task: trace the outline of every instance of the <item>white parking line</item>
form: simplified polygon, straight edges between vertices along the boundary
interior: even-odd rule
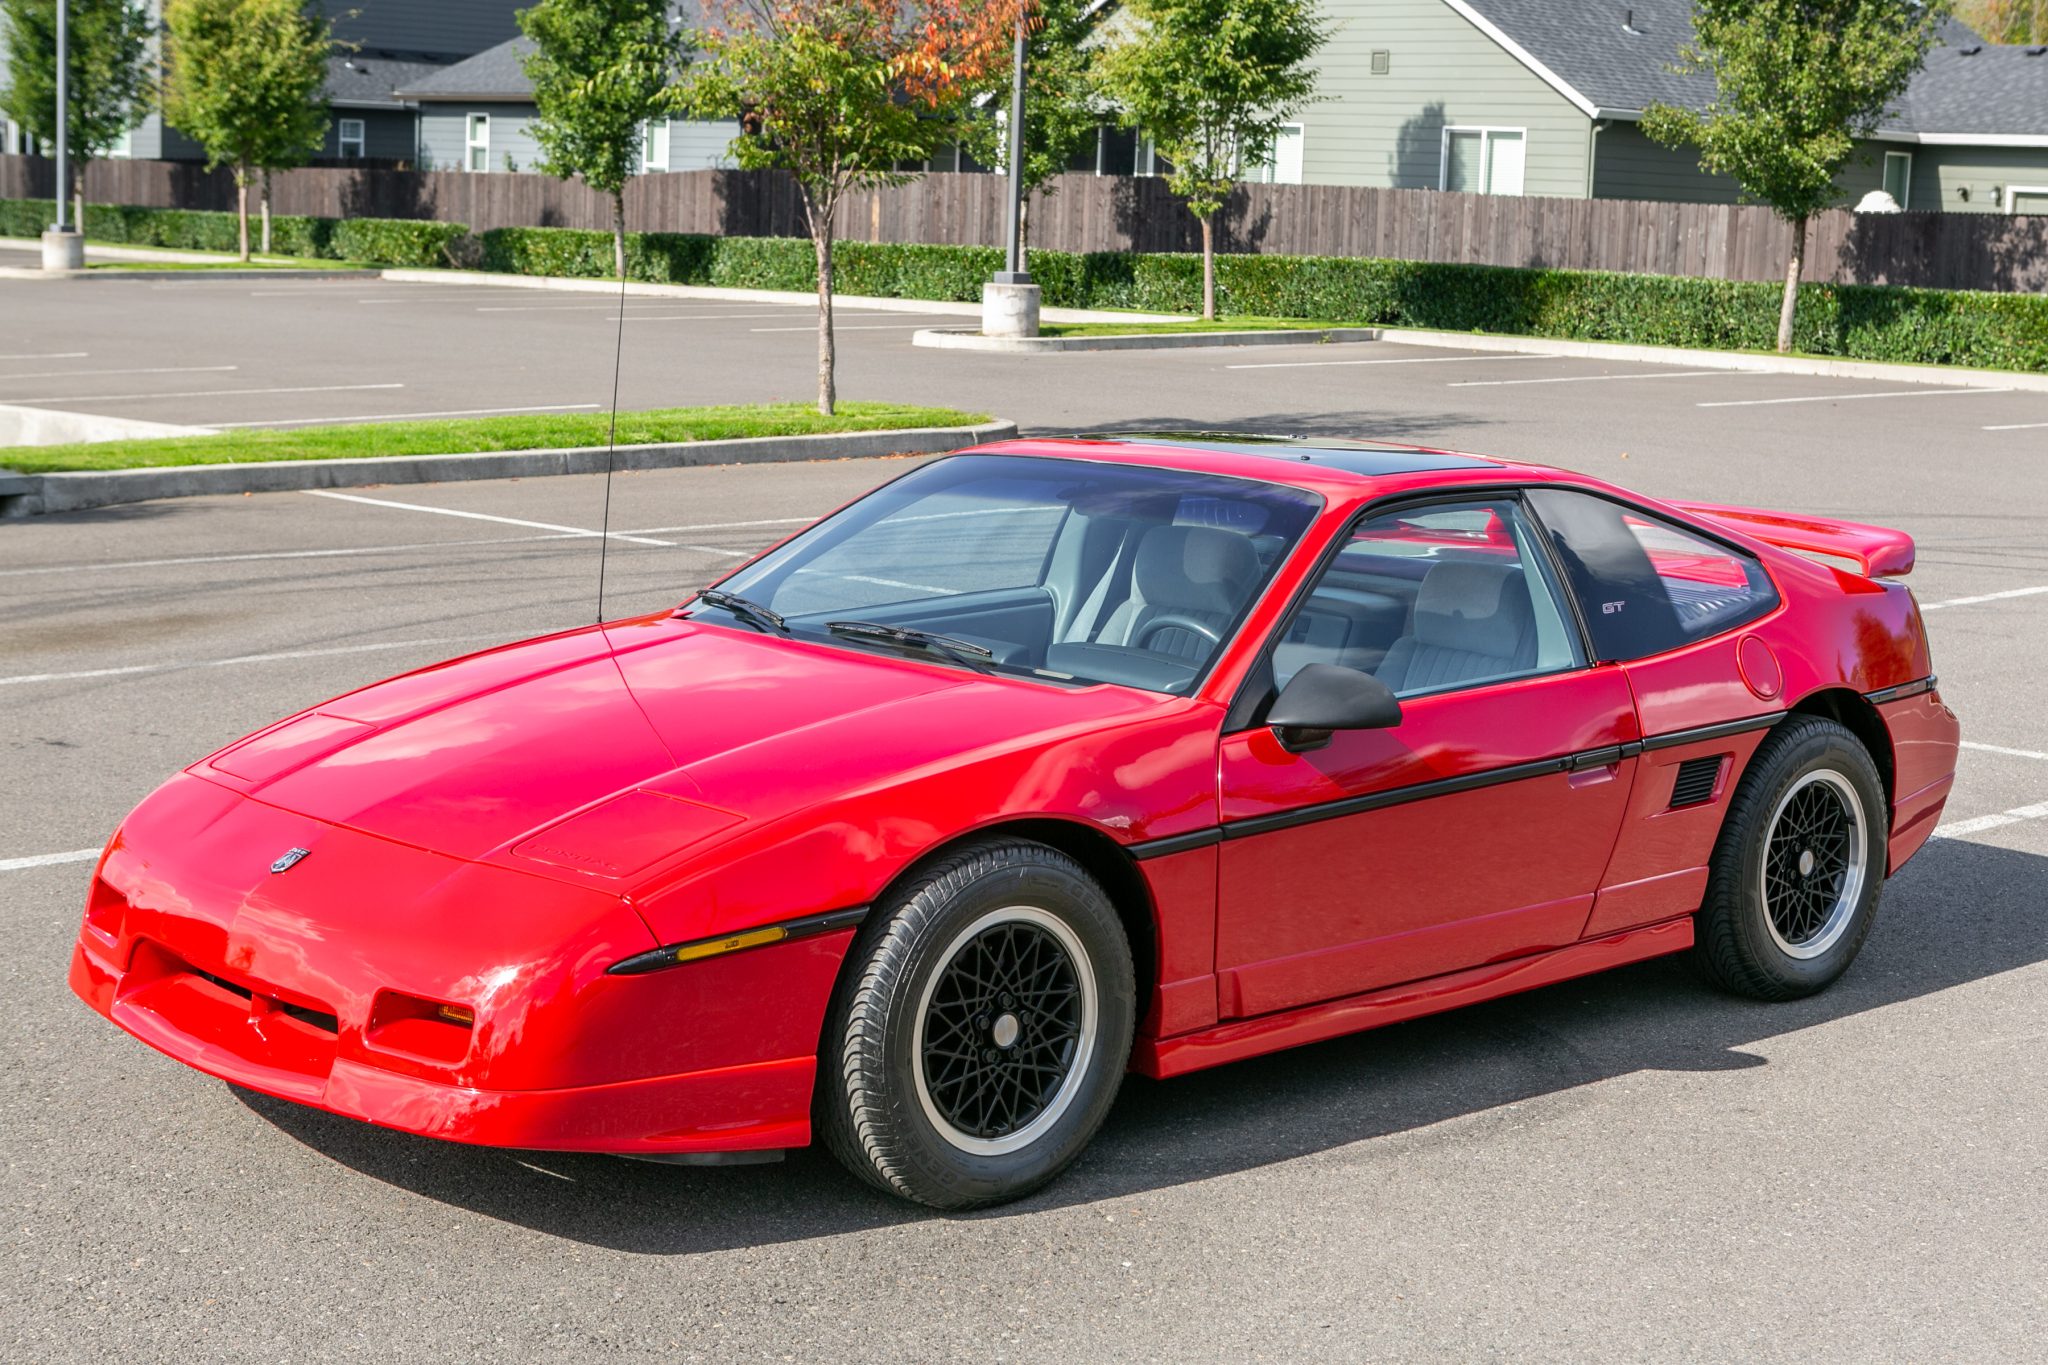
[[[102,850],[97,848],[6,859],[0,859],[0,872],[8,872],[53,865],[65,864],[97,859]]]
[[[1450,383],[1448,387],[1491,386],[1502,386],[1591,382],[1620,382],[1688,377],[1721,377],[1742,372],[1722,370],[1702,371],[1673,371],[1609,375],[1596,375],[1553,377],[1522,380],[1458,381]]]
[[[2012,748],[1969,741],[1961,741],[1959,746],[1965,749],[2036,760],[2048,761],[2048,752],[2035,751]]]
[[[885,324],[872,324],[849,326],[835,326],[835,331],[921,329],[931,326],[929,320],[920,322]],[[765,328],[759,327],[749,329],[750,332],[758,333],[779,332],[813,332],[817,331],[816,324],[806,326]],[[929,314],[927,318],[951,315]]]
[[[0,361],[54,360],[59,359],[85,358],[90,354],[85,352],[67,352],[65,353],[30,353],[0,354]]]
[[[588,529],[454,509],[449,509],[343,493],[327,490],[302,490],[306,495],[382,507],[462,518],[564,533],[569,535],[595,538],[607,533]],[[610,538],[635,543],[668,548],[677,548],[677,543],[620,532],[611,532]]]
[[[1988,431],[2004,431],[2048,428],[2048,422],[1990,425],[1985,426],[1981,429]]]
[[[239,367],[235,365],[211,365],[213,366],[123,368],[69,371],[20,372],[11,374],[0,374],[0,382],[31,379],[85,377],[95,376],[219,372],[236,371]]]
[[[807,524],[817,519],[813,517],[792,517],[718,523],[704,523],[639,529],[629,533],[639,535],[654,535],[709,530],[720,530]]]
[[[0,686],[136,675],[193,668],[213,668],[255,663],[320,658],[412,648],[436,647],[458,642],[482,639],[503,639],[501,634],[472,634],[305,650],[243,655],[219,659],[172,661],[107,668],[0,677]]]
[[[388,414],[335,416],[269,420],[261,421],[212,423],[216,428],[243,428],[276,427],[315,424],[355,423],[453,417],[595,410],[603,405],[593,403],[562,405],[548,405]]]
[[[2011,388],[1990,388],[1925,389],[1845,394],[1803,396],[1767,399],[1743,400],[1727,400],[1696,403],[1701,407],[1751,406],[1941,396],[1964,396],[2013,392]]]
[[[1922,604],[1922,612],[2037,595],[2048,593],[2048,585],[2042,585],[2015,589]]]
[[[1232,364],[1222,367],[1231,370],[1246,370],[1282,368],[1347,367],[1389,365],[1403,365],[1551,359],[1558,359],[1563,357],[1521,353],[1489,354],[1437,357],[1421,357],[1245,363]]]
[[[1933,833],[1934,838],[1958,838],[1992,829],[2036,819],[2048,817],[2048,801],[2015,808],[2004,812],[1940,825]]]
[[[89,402],[137,401],[159,399],[209,398],[231,396],[400,389],[407,386],[402,383],[389,383],[259,388],[228,390],[191,391],[179,393],[144,393],[19,397],[9,396],[7,402],[14,404],[43,404]]]
[[[308,550],[254,552],[99,563],[52,565],[0,570],[0,577],[58,574],[74,574],[96,571],[130,571],[147,568],[258,561],[347,557],[478,546],[495,546],[581,539],[584,534],[578,532],[525,536]]]

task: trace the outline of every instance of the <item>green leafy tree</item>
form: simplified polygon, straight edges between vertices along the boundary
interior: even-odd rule
[[[540,116],[532,132],[543,153],[539,169],[561,179],[578,178],[612,199],[615,269],[621,279],[626,273],[624,192],[627,184],[639,170],[642,131],[652,119],[666,119],[680,104],[675,82],[685,63],[684,33],[669,22],[669,0],[541,0],[517,16],[523,31],[537,46],[524,62]]]
[[[992,86],[994,65],[1008,51],[1017,0],[713,0],[712,24],[692,36],[700,59],[688,71],[685,103],[698,118],[738,118],[741,130],[730,149],[742,168],[787,170],[798,184],[816,259],[818,307],[818,408],[831,415],[836,401],[834,332],[832,314],[834,219],[841,198],[850,190],[907,183],[919,173],[901,168],[923,162],[964,133],[974,97]]]
[[[1105,108],[1095,82],[1093,37],[1101,10],[1090,0],[1036,0],[1029,7],[1026,62],[1023,176],[1026,215],[1022,225],[1028,242],[1030,205],[1033,195],[1049,193],[1052,179],[1067,170],[1076,156],[1094,145]],[[984,117],[973,120],[962,146],[983,165],[1002,165],[1007,155],[1007,130],[1003,119]],[[984,104],[986,109],[1007,111],[1011,105],[1013,66],[998,64],[999,81]]]
[[[77,225],[83,231],[83,184],[87,163],[104,155],[138,124],[149,108],[150,76],[145,59],[150,26],[147,14],[128,0],[68,0],[67,33],[69,54],[67,133],[71,185],[57,188],[60,194],[70,193],[78,206]],[[48,149],[56,146],[56,0],[0,0],[0,21],[9,66],[5,90],[0,90],[0,110]]]
[[[1126,8],[1129,24],[1098,60],[1102,86],[1127,125],[1141,129],[1170,163],[1169,185],[1201,223],[1203,249],[1203,316],[1215,317],[1214,221],[1248,162],[1265,154],[1293,114],[1315,98],[1315,73],[1310,63],[1329,32],[1310,0],[1132,0]]]
[[[328,24],[309,15],[296,0],[168,0],[164,7],[166,78],[163,104],[167,120],[205,148],[209,167],[230,166],[237,186],[238,246],[242,260],[250,258],[249,191],[252,181],[262,180],[262,249],[270,249],[269,175],[273,170],[304,164],[322,145],[330,119],[323,93],[327,61],[335,47]]]
[[[1945,0],[1697,0],[1694,15],[1695,39],[1682,50],[1680,71],[1713,73],[1717,83],[1716,97],[1702,112],[1653,104],[1640,121],[1645,134],[1665,144],[1695,146],[1703,169],[1735,178],[1746,197],[1767,204],[1793,227],[1777,339],[1778,351],[1790,351],[1809,220],[1839,198],[1836,177],[1855,151],[1856,139],[1868,135],[1918,71],[1949,13]]]

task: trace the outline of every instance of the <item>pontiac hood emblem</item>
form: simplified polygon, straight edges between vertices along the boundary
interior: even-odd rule
[[[292,847],[270,865],[270,871],[274,874],[285,873],[306,857],[309,856],[310,850],[302,847]]]

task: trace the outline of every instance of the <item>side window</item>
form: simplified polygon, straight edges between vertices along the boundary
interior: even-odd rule
[[[1529,503],[1551,536],[1585,616],[1594,647],[1603,660],[1629,660],[1663,652],[1731,629],[1771,611],[1779,601],[1767,575],[1754,559],[1647,512],[1592,495],[1553,489],[1530,490]]]
[[[1322,574],[1274,650],[1275,685],[1282,687],[1304,664],[1323,661],[1374,673],[1400,696],[1470,686],[1573,667],[1584,662],[1532,522],[1513,499],[1411,507],[1370,519],[1356,527]]]

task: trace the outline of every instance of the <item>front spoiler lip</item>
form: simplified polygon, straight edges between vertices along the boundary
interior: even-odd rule
[[[299,1073],[255,1065],[167,1026],[149,1027],[123,1016],[115,1001],[120,974],[97,959],[81,937],[72,956],[68,984],[95,1012],[164,1055],[222,1081],[333,1114],[425,1137],[483,1146],[627,1154],[753,1151],[805,1146],[810,1142],[809,1106],[817,1059],[810,1055],[564,1089],[496,1091],[439,1082],[339,1058],[322,1082]],[[728,1117],[677,1126],[678,1114]]]

